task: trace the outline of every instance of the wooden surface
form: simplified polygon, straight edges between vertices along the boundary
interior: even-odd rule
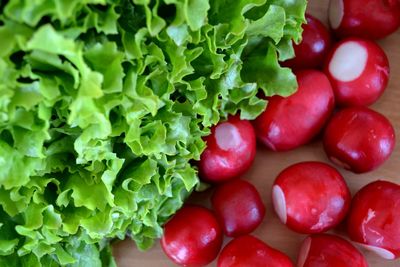
[[[280,171],[292,164],[300,161],[313,160],[329,162],[324,153],[320,141],[316,141],[308,145],[290,152],[280,153],[274,153],[262,148],[258,149],[256,159],[252,169],[244,176],[257,187],[266,205],[266,215],[263,222],[253,234],[266,242],[270,245],[286,253],[295,262],[299,246],[305,236],[294,233],[281,224],[273,211],[270,196],[272,182]],[[387,53],[391,64],[391,76],[389,86],[384,94],[372,108],[386,115],[394,125],[399,141],[400,138],[400,30],[384,40],[379,42]],[[132,241],[126,240],[115,245],[114,252],[119,267],[153,267],[176,266],[169,261],[158,244],[152,249],[146,252],[139,252]],[[377,179],[389,180],[400,183],[400,145],[397,145],[395,150],[390,159],[376,171],[366,174],[356,175],[346,171],[340,170],[345,178],[353,194],[364,185]],[[310,0],[308,12],[326,23],[326,19],[328,0]],[[370,267],[391,267],[400,266],[400,260],[394,261],[386,261],[369,252],[362,250],[368,260]],[[209,204],[208,192],[193,197],[192,202],[201,199],[207,199],[206,203]],[[343,230],[337,229],[335,233],[341,234]],[[209,265],[216,266],[215,262]]]

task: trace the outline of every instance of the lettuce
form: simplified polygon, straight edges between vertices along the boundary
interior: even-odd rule
[[[257,97],[260,90],[266,95],[290,95],[296,88],[296,80],[290,70],[279,66],[278,61],[293,57],[292,40],[299,42],[306,0],[71,0],[0,1],[0,266],[115,266],[110,247],[110,240],[131,237],[142,250],[149,248],[162,233],[162,224],[179,209],[186,198],[199,183],[196,169],[191,163],[199,158],[205,144],[202,140],[211,126],[228,115],[239,112],[243,119],[253,119],[266,107],[266,101]]]

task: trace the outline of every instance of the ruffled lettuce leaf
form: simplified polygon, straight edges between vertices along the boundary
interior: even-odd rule
[[[296,90],[296,80],[290,70],[279,66],[278,61],[293,57],[292,41],[300,41],[306,1],[266,0],[67,0],[43,0],[27,1],[0,1],[0,262],[0,266],[115,266],[109,244],[111,240],[131,237],[142,250],[149,248],[162,233],[162,224],[180,208],[187,197],[199,183],[193,160],[198,160],[205,146],[202,138],[209,133],[209,127],[231,114],[239,113],[243,119],[253,119],[265,109],[266,101],[257,97],[260,90],[266,95],[289,95]]]

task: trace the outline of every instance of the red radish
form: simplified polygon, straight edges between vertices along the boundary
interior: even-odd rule
[[[270,149],[276,151],[283,151],[293,149],[307,143],[318,134],[331,114],[334,107],[334,95],[329,81],[324,73],[314,70],[303,70],[296,73],[298,84],[298,91],[294,94],[286,98],[278,96],[273,96],[268,99],[269,103],[266,109],[254,122],[257,137]]]
[[[400,185],[395,184],[387,181],[375,181],[362,188],[354,197],[348,219],[348,231],[349,235],[352,240],[361,244],[367,249],[373,251],[385,259],[391,259],[400,258]]]
[[[200,178],[208,182],[222,182],[239,176],[249,169],[254,160],[256,149],[256,141],[254,129],[249,121],[242,120],[237,116],[231,116],[227,121],[220,123],[211,129],[211,134],[205,138],[207,145],[207,147],[201,156],[199,164],[199,172]]]
[[[295,58],[282,62],[282,66],[289,67],[295,69],[316,68],[321,67],[324,60],[331,45],[331,37],[329,32],[327,28],[316,18],[306,13],[307,24],[304,24],[303,27],[302,40],[300,44],[294,44],[293,46],[295,53]]]
[[[297,267],[322,267],[320,266],[329,267],[368,267],[368,263],[362,254],[348,241],[340,237],[328,234],[316,234],[308,237],[303,241],[297,263]]]
[[[388,159],[394,149],[395,141],[395,135],[394,130],[390,122],[382,115],[372,110],[365,107],[351,107],[340,111],[333,116],[326,128],[323,141],[325,150],[328,156],[332,161],[341,166],[356,173],[364,173],[375,169]]]
[[[389,61],[384,51],[376,44],[372,41],[355,38],[349,38],[337,43],[328,56],[324,70],[331,82],[335,95],[335,99],[339,105],[347,106],[370,105],[376,101],[382,94],[387,87],[389,76]]]
[[[212,197],[212,204],[218,219],[223,228],[224,231],[227,236],[234,237],[252,232],[262,221],[265,214],[265,207],[257,190],[252,184],[246,181],[237,179],[230,181],[219,186],[214,193]]]
[[[234,239],[229,242],[224,248],[221,252],[219,257],[217,267],[244,267],[246,266],[250,267],[293,267],[291,260],[283,253],[269,246],[260,240],[250,235],[246,235]]]
[[[222,244],[223,237],[221,228],[212,212],[205,208],[198,206],[189,206],[189,205],[180,209],[164,226],[164,234],[161,240],[162,249],[171,260],[182,266],[203,266],[214,260],[217,256]]]
[[[337,36],[342,38],[345,37],[354,36],[371,39],[383,38],[397,30],[400,26],[400,1],[396,0],[330,0],[329,9],[329,19],[331,27]]]
[[[334,168],[322,162],[301,162],[288,167],[279,174],[275,181],[272,189],[273,203],[276,212],[281,221],[291,229],[297,232],[307,234],[323,232],[333,228],[341,222],[349,209],[351,197],[349,190],[341,174]]]

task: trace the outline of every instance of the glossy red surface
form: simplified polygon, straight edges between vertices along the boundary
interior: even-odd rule
[[[232,240],[226,245],[219,256],[217,266],[220,267],[264,267],[293,267],[293,264],[287,256],[281,252],[269,246],[260,240],[250,235],[245,235]]]
[[[334,107],[334,95],[330,84],[325,74],[315,70],[303,70],[296,73],[297,79],[299,86],[296,93],[286,98],[278,96],[274,96],[268,99],[269,103],[265,111],[253,123],[258,139],[270,149],[276,151],[284,151],[293,149],[307,143],[318,134],[331,114]]]
[[[164,234],[161,240],[161,246],[167,256],[176,263],[182,266],[196,267],[197,266],[203,266],[214,260],[217,256],[222,244],[222,230],[215,217],[211,211],[203,207],[191,205],[188,205],[179,210],[164,226]]]
[[[337,29],[334,29],[336,35],[341,38],[351,36],[355,36],[364,38],[375,39],[382,38],[396,31],[400,26],[400,1],[396,0],[343,0],[343,5],[344,9],[342,21]]]
[[[337,104],[343,106],[354,106],[363,105],[367,106],[372,104],[378,100],[385,90],[388,84],[390,68],[388,59],[384,51],[373,41],[356,38],[348,38],[336,44],[328,56],[325,64],[324,71],[328,77],[332,85],[333,90],[335,94],[335,99]],[[367,53],[367,57],[364,69],[362,71],[358,77],[350,81],[344,80],[344,81],[332,74],[331,65],[333,57],[339,48],[350,43],[354,43],[365,49]],[[353,69],[357,67],[357,65],[362,64],[356,59],[352,59],[352,51],[348,51],[348,56],[341,65],[336,65],[337,68],[348,69],[348,65],[352,64]]]
[[[286,225],[291,229],[297,232],[306,234],[315,233],[321,233],[333,228],[341,222],[349,209],[351,197],[348,187],[341,174],[334,168],[327,164],[320,162],[302,162],[290,166],[282,171],[275,180],[274,186],[279,186],[284,195],[285,199],[287,218]]]
[[[343,167],[356,173],[364,173],[375,169],[388,159],[394,149],[395,143],[395,135],[394,130],[390,122],[382,115],[366,107],[350,107],[342,110],[335,114],[327,126],[325,132],[323,140],[325,150],[329,158]]]
[[[341,237],[328,234],[315,234],[317,235],[312,235],[306,238],[303,242],[301,250],[305,251],[308,255],[303,255],[305,258],[303,263],[298,261],[297,266],[302,267],[368,267],[368,264],[365,258],[358,249],[349,242]]]
[[[219,186],[212,195],[212,205],[216,215],[226,235],[231,237],[235,237],[252,232],[262,221],[265,214],[265,208],[259,193],[252,184],[244,180],[237,179],[230,181]]]
[[[396,258],[400,258],[400,185],[386,181],[377,181],[369,184],[362,188],[354,197],[348,219],[348,233],[352,240],[364,244],[382,248],[392,252]]]
[[[201,179],[210,182],[222,182],[239,176],[249,169],[254,160],[256,149],[256,139],[253,127],[250,122],[244,120],[240,120],[239,116],[231,116],[226,122],[222,122],[215,126],[211,130],[211,134],[205,138],[207,145],[207,147],[201,156],[199,164],[199,175]]]
[[[317,68],[321,67],[328,52],[331,46],[332,40],[329,30],[316,18],[306,13],[307,24],[303,25],[302,41],[298,44],[294,44],[295,58],[282,62],[282,66],[293,68],[291,69],[296,69]]]

